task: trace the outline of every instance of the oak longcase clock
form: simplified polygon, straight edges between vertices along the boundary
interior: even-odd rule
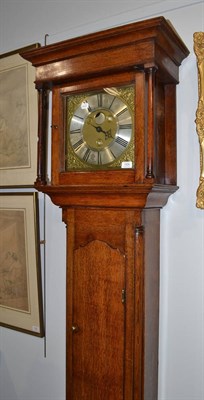
[[[36,88],[39,94],[38,170],[35,185],[36,189],[49,195],[54,203],[62,208],[63,221],[67,226],[67,293],[66,316],[66,368],[67,400],[157,400],[158,362],[159,269],[159,250],[160,210],[166,203],[169,196],[177,190],[176,177],[176,86],[179,81],[179,67],[184,58],[188,56],[188,50],[171,25],[162,16],[64,41],[24,53],[23,57],[32,62],[36,69]],[[47,137],[50,133],[47,124],[49,107],[48,92],[52,93],[51,159],[51,176],[47,177]]]

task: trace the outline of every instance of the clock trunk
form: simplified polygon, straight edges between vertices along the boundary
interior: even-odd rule
[[[68,227],[67,246],[68,250],[67,277],[67,391],[67,399],[80,400],[120,400],[140,399],[155,400],[157,392],[157,378],[158,356],[157,352],[158,338],[159,253],[159,209],[141,210],[64,209],[63,218]]]

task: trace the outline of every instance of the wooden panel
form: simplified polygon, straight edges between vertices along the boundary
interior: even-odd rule
[[[98,49],[94,52],[86,52],[77,56],[76,55],[65,60],[55,62],[51,64],[43,65],[43,67],[38,67],[36,77],[37,82],[45,81],[49,82],[51,80],[58,84],[62,82],[66,72],[67,82],[82,76],[90,77],[89,76],[105,74],[108,71],[116,71],[120,72],[121,70],[126,71],[137,64],[142,65],[146,60],[149,62],[153,62],[154,58],[154,44],[143,42],[135,44],[135,43],[122,46],[118,48],[109,48],[106,50],[101,50],[99,55]],[[62,75],[61,71],[65,72]]]
[[[135,226],[140,219],[140,212],[128,210],[82,209],[63,209],[63,220],[68,223],[68,258],[67,281],[67,399],[71,400],[107,400],[128,400],[133,398],[133,369],[134,347],[134,313],[135,239]],[[125,303],[122,303],[122,292],[124,288],[126,296]],[[79,329],[76,333],[72,333],[72,325],[76,325]]]
[[[165,107],[168,111],[168,113],[165,113],[165,130],[166,134],[165,143],[165,152],[166,156],[165,165],[165,184],[176,184],[177,180],[177,174],[176,139],[176,89],[175,85],[165,85]]]
[[[144,367],[143,363],[144,341],[144,277],[144,226],[141,225],[136,228],[135,237],[135,279],[134,285],[135,289],[135,311],[134,330],[135,334],[134,347],[134,365],[133,369],[134,379],[134,400],[144,400],[143,395],[143,387],[146,383],[144,382],[143,375]]]
[[[103,242],[99,241],[94,241],[84,247],[75,250],[73,278],[73,325],[78,327],[78,331],[73,334],[73,399],[77,400],[81,399],[86,400],[123,400],[124,333],[125,311],[121,298],[122,289],[124,289],[125,283],[125,258],[117,249],[113,249]]]
[[[149,209],[143,211],[143,222],[145,227],[144,236],[144,285],[143,289],[144,293],[144,307],[143,311],[144,321],[144,333],[143,366],[144,380],[143,395],[142,400],[153,400],[157,399],[158,393],[157,394],[158,386],[158,349],[159,327],[159,273],[160,231],[160,209]]]

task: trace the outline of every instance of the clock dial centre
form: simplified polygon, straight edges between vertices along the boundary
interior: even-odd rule
[[[93,150],[99,151],[108,147],[115,139],[118,128],[117,121],[113,114],[110,110],[103,109],[99,110],[95,110],[88,115],[84,122],[83,131],[82,129],[83,137],[84,141],[86,142],[87,146]]]

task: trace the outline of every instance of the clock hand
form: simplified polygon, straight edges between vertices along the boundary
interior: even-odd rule
[[[101,132],[105,134],[107,133],[99,126],[95,126],[92,124],[91,124],[96,130],[99,134]]]
[[[92,124],[91,124],[96,130],[99,134],[100,132],[104,133],[105,137],[105,141],[106,140],[109,138],[113,138],[111,133],[111,129],[107,130],[109,131],[104,131],[100,126],[96,126]]]

